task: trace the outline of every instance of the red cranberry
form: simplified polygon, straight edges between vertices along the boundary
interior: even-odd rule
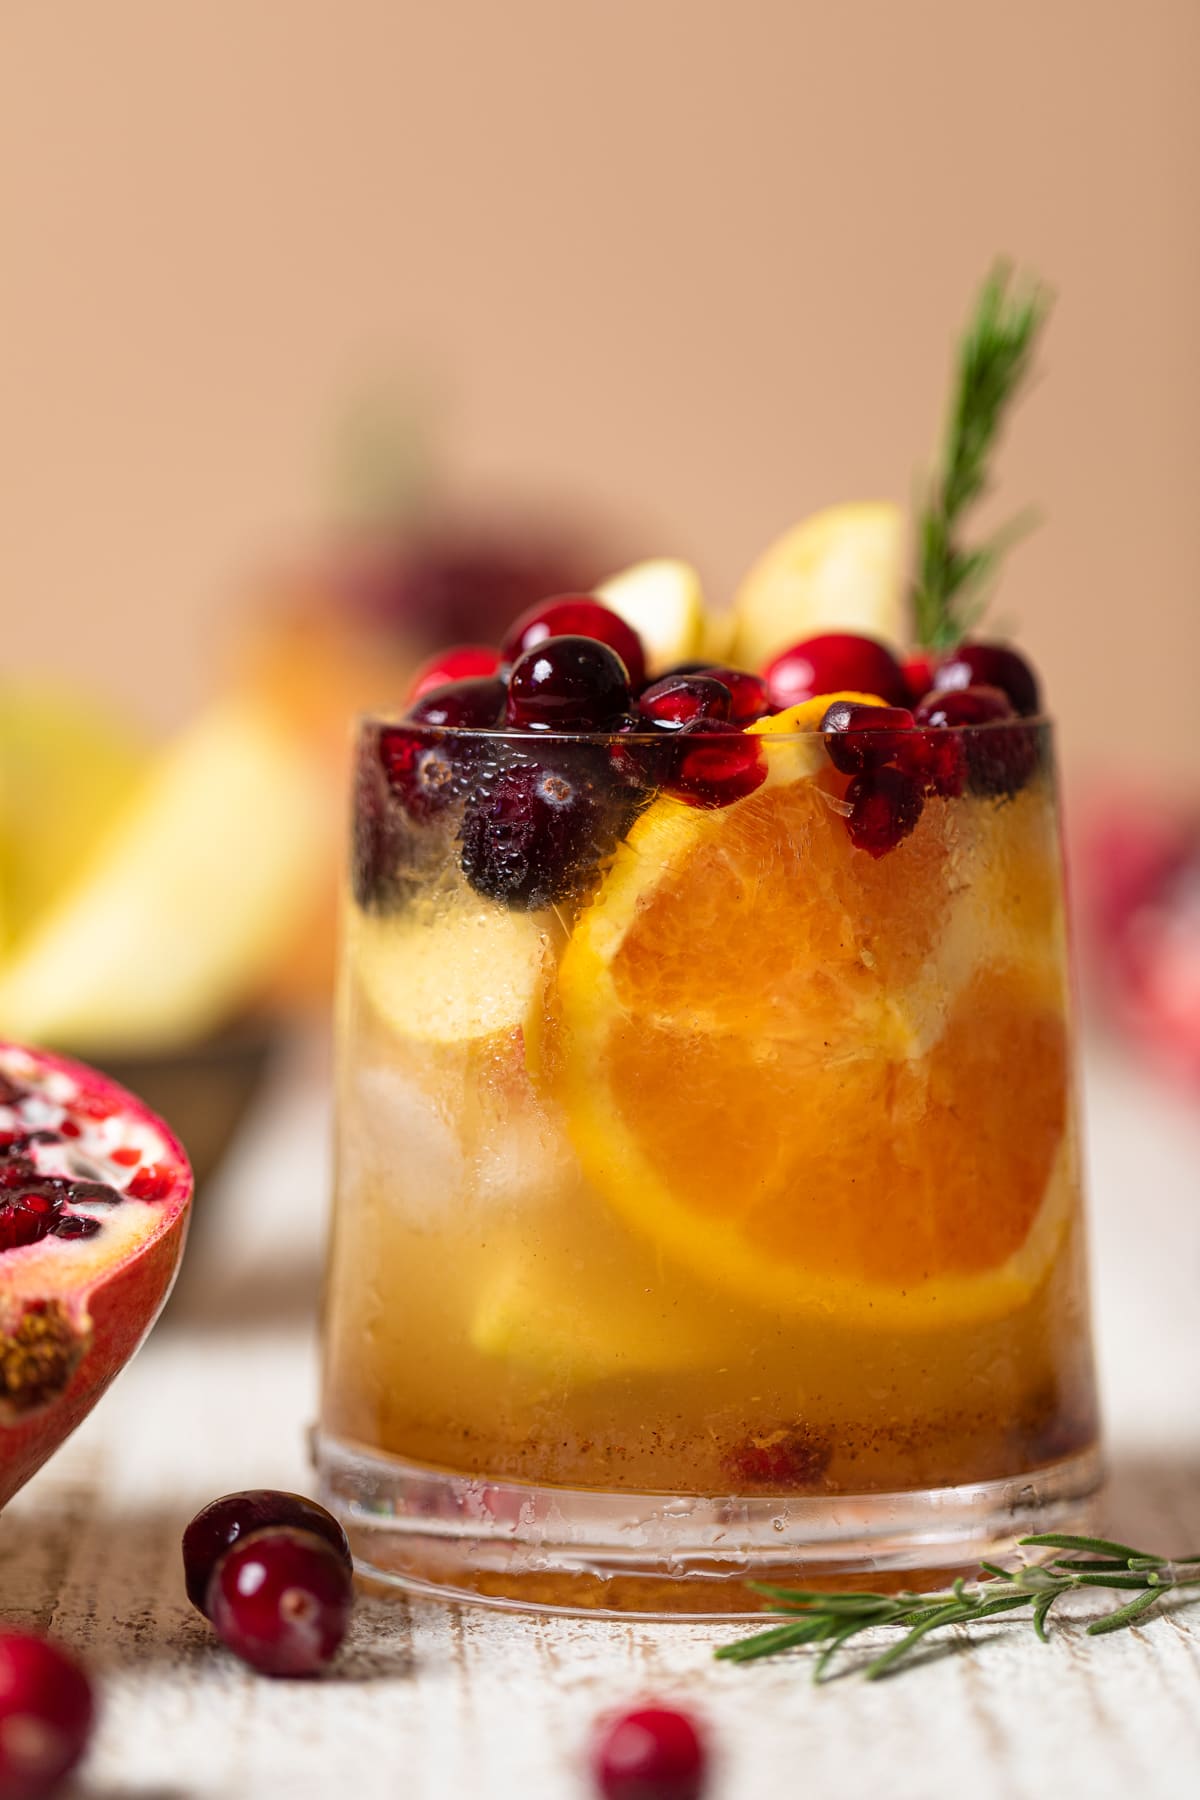
[[[512,626],[503,644],[503,660],[513,663],[526,652],[540,645],[551,637],[582,636],[606,644],[619,656],[626,670],[630,686],[636,691],[643,687],[646,677],[644,650],[639,636],[621,616],[594,598],[583,595],[567,595],[528,609]]]
[[[750,795],[762,784],[767,772],[761,738],[745,734],[736,725],[703,719],[682,728],[674,741],[679,755],[663,786],[670,794],[696,807],[721,808]]]
[[[845,822],[853,845],[877,858],[896,848],[915,828],[923,809],[922,785],[915,777],[895,768],[883,767],[858,774],[850,783],[845,796],[852,809]]]
[[[55,1227],[60,1215],[60,1201],[43,1191],[9,1193],[0,1203],[0,1253],[30,1245],[47,1236]]]
[[[598,864],[611,853],[632,815],[633,796],[615,781],[604,746],[548,745],[536,762],[522,758],[504,766],[479,787],[467,802],[460,833],[463,872],[473,888],[488,897],[519,908],[538,908],[573,897],[588,885]]]
[[[498,726],[503,720],[505,701],[505,685],[497,676],[458,680],[427,689],[410,707],[406,717],[410,721],[437,727],[450,727],[462,730],[488,729]]]
[[[1025,786],[1035,773],[1039,758],[1037,727],[1016,720],[1009,697],[997,688],[977,686],[931,693],[916,710],[916,722],[937,728],[980,727],[963,732],[960,739],[968,784],[975,793],[993,797],[1009,797]],[[936,734],[932,732],[923,734],[927,740]]]
[[[90,1683],[81,1666],[61,1648],[41,1638],[17,1632],[0,1633],[0,1795],[5,1800],[38,1800],[51,1794],[80,1760],[93,1728],[95,1706]]]
[[[985,686],[998,689],[1007,696],[1017,714],[1028,717],[1037,715],[1042,708],[1038,681],[1030,665],[1017,651],[1006,645],[987,642],[965,642],[935,664],[930,687],[940,690]]]
[[[223,1556],[212,1573],[205,1607],[222,1642],[244,1661],[265,1674],[281,1676],[313,1675],[333,1658],[346,1632],[353,1598],[352,1581],[343,1557],[313,1532],[279,1527],[250,1533]]]
[[[500,665],[499,653],[490,647],[473,644],[458,646],[433,656],[420,667],[414,676],[409,694],[410,705],[434,689],[453,682],[496,675]]]
[[[388,788],[414,821],[426,822],[444,811],[463,794],[474,751],[470,741],[399,726],[387,726],[379,732],[379,754]],[[377,822],[382,842],[387,840],[386,820]]]
[[[695,1722],[686,1713],[660,1706],[643,1706],[604,1721],[593,1746],[591,1760],[595,1788],[606,1800],[701,1800],[707,1781],[707,1755],[704,1740]]]
[[[912,652],[902,660],[902,668],[908,689],[910,705],[919,702],[933,687],[933,671],[935,660],[933,653],[921,650]]]
[[[913,735],[913,715],[906,708],[871,705],[837,700],[826,711],[820,727],[826,738],[826,750],[835,766],[843,772],[851,774],[883,766],[904,756]]]
[[[760,676],[727,666],[713,666],[701,665],[698,672],[721,683],[729,689],[731,697],[730,717],[735,724],[744,727],[767,715],[771,709],[766,683]]]
[[[523,654],[515,661],[509,678],[507,723],[519,729],[573,733],[604,730],[628,710],[630,695],[626,669],[619,655],[603,642],[580,634],[548,638]]]
[[[914,717],[916,724],[944,728],[989,724],[1013,718],[1014,710],[1006,695],[999,689],[983,686],[955,690],[937,691],[930,694],[915,708]]]
[[[182,1546],[185,1582],[188,1600],[204,1613],[211,1576],[219,1560],[244,1537],[268,1528],[281,1527],[313,1533],[322,1538],[339,1557],[348,1575],[353,1571],[350,1547],[341,1525],[326,1509],[305,1496],[286,1491],[257,1489],[234,1492],[212,1501],[193,1517],[183,1533]]]
[[[663,678],[644,689],[637,703],[640,716],[655,726],[674,731],[698,719],[729,721],[731,716],[732,700],[730,689],[717,679],[702,675],[672,675]]]
[[[773,709],[779,711],[819,695],[841,690],[873,694],[889,705],[907,706],[910,695],[902,669],[890,651],[876,640],[851,633],[828,633],[814,636],[793,645],[773,658],[764,672],[768,695]]]

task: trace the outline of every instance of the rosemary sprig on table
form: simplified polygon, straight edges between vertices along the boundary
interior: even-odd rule
[[[825,1680],[833,1660],[859,1633],[878,1626],[901,1627],[905,1634],[861,1667],[868,1680],[889,1674],[907,1660],[929,1634],[946,1626],[969,1624],[1027,1607],[1037,1636],[1046,1643],[1050,1611],[1064,1595],[1094,1588],[1126,1591],[1131,1597],[1087,1626],[1088,1635],[1102,1635],[1138,1622],[1168,1593],[1200,1586],[1200,1554],[1170,1559],[1097,1537],[1046,1534],[1022,1538],[1022,1545],[1070,1553],[1012,1571],[984,1562],[985,1580],[970,1585],[959,1579],[949,1591],[933,1593],[826,1592],[755,1585],[773,1603],[764,1610],[785,1615],[790,1621],[720,1648],[714,1654],[725,1661],[748,1662],[804,1646],[820,1648],[812,1671],[817,1682]]]
[[[940,467],[932,480],[918,524],[917,571],[912,595],[917,642],[929,650],[951,649],[980,616],[988,588],[1002,554],[1028,526],[1028,519],[1016,519],[982,544],[966,549],[961,536],[964,516],[986,489],[989,463],[1007,409],[1028,372],[1039,334],[1049,309],[1049,296],[1037,283],[1013,284],[1010,269],[1001,263],[987,278],[959,347],[951,411]]]

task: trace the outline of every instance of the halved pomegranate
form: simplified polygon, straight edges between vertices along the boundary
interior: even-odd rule
[[[145,1337],[166,1300],[182,1254],[193,1187],[185,1152],[167,1128],[141,1102],[92,1069],[53,1055],[0,1041],[0,1506],[4,1505],[79,1424]]]

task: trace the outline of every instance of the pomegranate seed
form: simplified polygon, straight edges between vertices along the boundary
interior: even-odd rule
[[[348,1575],[353,1571],[350,1547],[342,1527],[330,1512],[311,1499],[288,1491],[257,1489],[233,1492],[212,1501],[193,1517],[183,1533],[182,1548],[186,1591],[191,1604],[204,1613],[212,1574],[219,1560],[242,1539],[255,1532],[277,1527],[310,1532],[323,1539],[341,1560]]]
[[[852,809],[845,823],[853,845],[877,858],[893,850],[916,826],[923,808],[922,785],[912,776],[898,769],[885,767],[858,774],[850,783],[845,796]]]
[[[62,1137],[73,1140],[82,1137],[82,1127],[72,1119],[64,1119],[59,1126]]]
[[[51,1195],[41,1192],[18,1193],[0,1202],[0,1253],[30,1245],[41,1240],[53,1230],[60,1214],[61,1202]]]
[[[628,710],[630,695],[626,668],[617,652],[594,638],[576,634],[548,638],[518,657],[509,676],[507,720],[511,726],[531,731],[590,732],[608,728]]]
[[[966,784],[967,766],[966,753],[960,736],[951,732],[935,730],[916,730],[898,760],[899,765],[921,782],[926,793],[946,798],[956,798],[962,795]]]
[[[1036,727],[1016,720],[1010,700],[999,688],[979,686],[933,692],[915,711],[916,722],[937,728],[982,727],[964,731],[960,738],[968,783],[975,793],[996,798],[1011,797],[1030,781],[1037,768],[1040,751]],[[935,733],[922,734],[929,739]]]
[[[476,678],[484,678],[496,675],[500,667],[499,652],[488,646],[471,644],[456,647],[437,654],[420,666],[413,678],[408,697],[410,705],[434,689],[449,683]]]
[[[1028,717],[1037,715],[1042,708],[1038,680],[1027,661],[1015,650],[1003,644],[984,642],[966,642],[935,664],[930,687],[936,690],[955,690],[984,686],[1000,690],[1008,697],[1016,714]]]
[[[93,1236],[102,1229],[101,1220],[87,1215],[66,1215],[60,1217],[53,1227],[53,1234],[64,1239],[83,1239]]]
[[[695,672],[720,682],[729,689],[731,697],[730,717],[734,723],[743,727],[768,714],[771,709],[765,681],[760,676],[727,666],[699,665]]]
[[[124,1190],[124,1197],[144,1201],[156,1201],[165,1199],[172,1189],[175,1178],[171,1171],[150,1163],[138,1171]]]
[[[69,1110],[74,1114],[88,1120],[101,1121],[111,1117],[118,1109],[116,1103],[100,1095],[78,1092],[69,1103]]]
[[[706,808],[723,807],[747,797],[761,785],[767,773],[761,738],[747,735],[731,723],[703,719],[681,728],[675,741],[679,758],[663,785],[666,791],[694,806]]]
[[[142,1160],[142,1152],[133,1146],[124,1146],[109,1153],[108,1160],[117,1166],[131,1168],[137,1166]]]
[[[855,773],[883,766],[904,755],[913,731],[913,715],[905,708],[836,701],[828,708],[822,720],[820,730],[826,735],[826,750],[833,764],[845,773]]]
[[[0,1795],[6,1800],[38,1800],[51,1794],[80,1760],[93,1728],[95,1705],[89,1680],[77,1661],[53,1643],[26,1633],[0,1632]]]
[[[637,692],[644,685],[646,677],[644,652],[640,637],[620,615],[590,596],[572,595],[557,598],[529,609],[512,626],[503,645],[503,659],[513,665],[526,652],[553,636],[583,636],[604,643],[617,653],[623,664],[631,687]]]
[[[914,717],[918,724],[944,728],[990,724],[1014,718],[1014,710],[1006,695],[1000,689],[984,686],[932,692],[915,710]]]
[[[803,1426],[758,1437],[749,1436],[722,1459],[722,1466],[739,1492],[745,1487],[761,1488],[774,1492],[784,1492],[812,1486],[826,1470],[831,1459],[832,1447],[825,1438]]]
[[[875,695],[887,705],[906,706],[911,696],[902,669],[891,652],[877,640],[850,633],[825,633],[805,639],[780,653],[769,663],[764,673],[768,694],[773,710],[781,710],[820,695],[845,690]]]
[[[0,1070],[0,1104],[14,1107],[19,1106],[26,1096],[28,1090]]]
[[[315,1532],[279,1527],[249,1533],[222,1557],[211,1575],[205,1607],[222,1642],[240,1658],[263,1673],[280,1676],[313,1675],[332,1659],[346,1634],[353,1598],[352,1581],[342,1556]]]
[[[700,1800],[706,1786],[708,1759],[704,1740],[695,1721],[684,1712],[660,1706],[642,1706],[603,1722],[592,1747],[591,1766],[596,1790],[607,1800]]]
[[[495,728],[502,723],[505,703],[505,685],[497,676],[458,680],[429,689],[409,708],[407,719],[424,724],[468,730]]]
[[[698,719],[727,721],[731,718],[732,696],[730,689],[717,679],[702,675],[676,675],[665,677],[645,688],[638,700],[638,711],[642,718],[664,729],[675,730]]]

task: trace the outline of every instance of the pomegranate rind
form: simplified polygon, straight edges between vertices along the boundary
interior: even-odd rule
[[[184,1149],[167,1125],[135,1096],[94,1069],[65,1057],[0,1040],[0,1067],[18,1078],[56,1073],[70,1078],[80,1096],[105,1105],[113,1115],[149,1131],[157,1142],[156,1162],[170,1182],[161,1198],[152,1204],[160,1219],[140,1240],[106,1258],[101,1234],[87,1242],[87,1256],[60,1258],[64,1288],[29,1279],[30,1267],[55,1271],[53,1239],[0,1255],[0,1507],[7,1503],[82,1421],[147,1336],[170,1293],[184,1249],[193,1191],[192,1172]]]

